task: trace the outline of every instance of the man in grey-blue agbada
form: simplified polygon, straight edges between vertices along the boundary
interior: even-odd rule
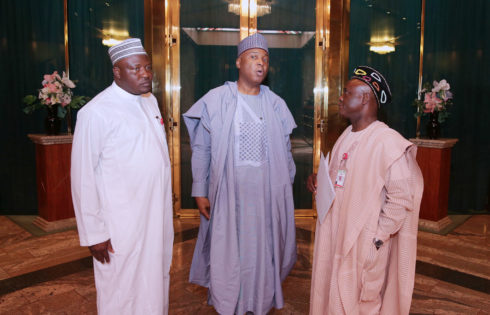
[[[267,86],[261,85],[268,72],[269,58],[267,43],[262,35],[254,34],[239,42],[236,64],[239,71],[238,82],[227,82],[223,85],[210,91],[194,104],[183,116],[191,139],[193,184],[192,193],[201,214],[201,222],[190,273],[190,282],[209,288],[208,301],[222,315],[252,313],[256,315],[266,314],[271,308],[283,308],[284,302],[281,284],[296,262],[296,245],[292,185],[295,174],[295,167],[291,152],[290,135],[296,124],[284,100],[271,91]]]

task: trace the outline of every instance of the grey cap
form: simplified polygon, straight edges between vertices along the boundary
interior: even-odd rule
[[[238,45],[238,52],[237,56],[239,56],[244,52],[247,50],[255,48],[259,48],[265,50],[268,54],[268,47],[267,42],[264,36],[258,33],[256,33],[247,37],[240,41]]]
[[[145,51],[139,38],[129,38],[116,45],[109,48],[108,51],[111,61],[113,65],[121,59],[134,55],[147,55],[146,51]]]

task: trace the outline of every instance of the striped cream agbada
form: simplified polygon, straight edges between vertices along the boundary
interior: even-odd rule
[[[348,127],[337,141],[332,151],[330,178],[334,184],[342,156],[347,152],[346,175],[343,187],[337,187],[335,200],[323,223],[317,222],[310,302],[310,314],[315,315],[329,314],[333,315],[380,314],[393,315],[409,313],[413,289],[415,270],[418,216],[423,189],[423,179],[416,161],[416,147],[382,122],[376,121],[363,130],[352,133],[352,126]],[[373,240],[380,239],[384,244],[377,250]]]

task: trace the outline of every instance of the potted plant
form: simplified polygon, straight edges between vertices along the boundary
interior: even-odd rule
[[[429,119],[427,126],[427,137],[431,139],[437,139],[440,135],[440,124],[444,122],[449,116],[448,108],[452,105],[452,100],[453,96],[450,90],[450,84],[444,79],[438,82],[434,80],[431,88],[430,83],[425,83],[422,90],[419,93],[418,98],[414,101],[413,105],[417,107],[417,111],[415,114],[415,118],[428,115]]]
[[[71,89],[76,87],[75,83],[63,72],[61,77],[56,70],[51,74],[45,74],[42,83],[42,87],[39,91],[38,96],[32,95],[28,95],[23,98],[23,102],[27,105],[23,109],[24,113],[29,114],[38,109],[43,108],[47,110],[47,116],[45,121],[46,133],[49,135],[54,135],[59,134],[61,123],[61,121],[71,109],[78,109],[84,105],[90,99],[85,96],[74,96]],[[71,125],[68,121],[69,133],[71,132]]]

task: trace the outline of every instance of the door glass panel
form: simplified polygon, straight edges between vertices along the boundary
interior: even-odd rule
[[[378,116],[380,120],[384,121],[391,127],[398,131],[407,138],[415,135],[416,122],[413,116],[415,109],[411,104],[416,96],[418,84],[421,10],[421,1],[410,2],[393,0],[367,1],[362,0],[351,0],[349,66],[350,73],[358,65],[369,65],[379,70],[389,82],[393,97],[390,106],[381,107]]]
[[[220,86],[226,81],[237,81],[238,75],[235,65],[237,46],[239,40],[239,27],[240,21],[239,12],[233,4],[240,3],[236,1],[212,0],[203,1],[197,0],[181,1],[180,16],[181,28],[180,32],[181,44],[180,68],[181,74],[181,113],[185,113],[194,103],[211,89]],[[180,126],[181,130],[181,209],[195,209],[196,205],[191,197],[192,180],[191,165],[191,152],[188,133],[183,120]]]
[[[106,51],[110,46],[129,37],[144,38],[143,2],[130,0],[116,1],[76,0],[69,0],[68,10],[70,55],[70,77],[78,81],[76,93],[82,95],[94,96],[112,83],[113,79],[112,65]]]
[[[316,0],[278,0],[274,1],[266,0],[257,0],[257,30],[266,37],[268,41],[270,57],[270,65],[268,77],[265,83],[277,94],[285,100],[298,126],[293,132],[291,139],[293,155],[297,170],[293,188],[296,209],[312,209],[312,194],[306,190],[305,181],[312,171],[313,161],[313,135],[314,101],[313,93],[315,74],[315,29],[316,25],[315,12]]]

